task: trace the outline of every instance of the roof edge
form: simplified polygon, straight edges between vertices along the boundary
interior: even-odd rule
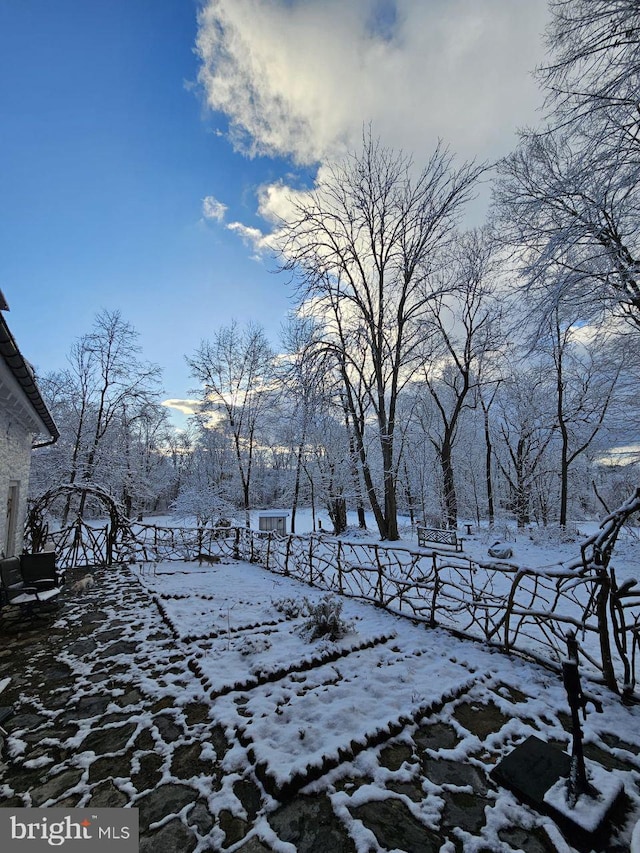
[[[50,435],[51,440],[42,444],[51,444],[56,442],[60,435],[59,431],[45,403],[37,386],[33,372],[30,366],[22,355],[12,334],[8,327],[4,318],[0,312],[0,354],[4,359],[13,375],[25,394],[28,400]]]

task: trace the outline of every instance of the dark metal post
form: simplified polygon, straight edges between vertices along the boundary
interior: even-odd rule
[[[579,795],[593,792],[587,778],[584,760],[582,738],[583,734],[580,723],[580,710],[586,720],[586,707],[589,701],[594,705],[597,711],[601,712],[602,708],[595,699],[585,697],[582,691],[578,669],[578,644],[574,631],[568,631],[566,637],[568,658],[562,663],[563,682],[567,693],[568,702],[571,712],[573,741],[572,748],[571,772],[568,782],[568,799],[570,807],[574,807]]]

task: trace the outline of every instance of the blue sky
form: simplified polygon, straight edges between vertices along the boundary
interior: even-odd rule
[[[256,256],[249,229],[268,228],[260,213],[278,212],[273,200],[265,203],[264,187],[298,186],[312,180],[319,163],[356,144],[364,122],[370,122],[385,143],[427,156],[440,135],[465,157],[494,158],[511,150],[516,127],[534,121],[540,97],[528,73],[542,57],[540,34],[546,19],[545,0],[355,0],[349,4],[330,0],[125,0],[0,0],[0,285],[12,309],[6,318],[25,356],[43,373],[63,367],[73,339],[87,331],[101,308],[118,309],[139,332],[144,357],[163,366],[166,397],[184,398],[193,384],[183,357],[222,324],[253,319],[263,324],[274,344],[290,301],[285,277],[276,275],[268,258]],[[218,202],[220,217],[208,216]]]

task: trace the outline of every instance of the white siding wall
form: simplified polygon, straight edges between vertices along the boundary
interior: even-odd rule
[[[259,530],[264,531],[275,531],[282,535],[286,535],[286,523],[287,519],[286,516],[259,516]]]
[[[25,427],[17,420],[15,414],[9,412],[0,405],[0,550],[4,549],[7,519],[7,504],[10,483],[16,480],[19,484],[19,500],[14,553],[18,554],[22,551],[24,520],[25,522],[28,484],[31,460],[32,433],[26,431]]]

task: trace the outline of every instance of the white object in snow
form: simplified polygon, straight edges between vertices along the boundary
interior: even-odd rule
[[[507,544],[496,541],[488,550],[488,555],[496,559],[510,559],[513,555],[513,549]]]

